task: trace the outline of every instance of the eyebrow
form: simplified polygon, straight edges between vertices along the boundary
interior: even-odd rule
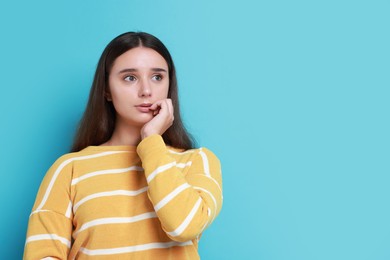
[[[128,68],[124,69],[120,71],[119,70],[119,74],[131,72],[136,72],[139,70],[137,69],[131,68]],[[163,72],[167,73],[168,72],[164,69],[160,68],[151,68],[152,71],[157,72]]]

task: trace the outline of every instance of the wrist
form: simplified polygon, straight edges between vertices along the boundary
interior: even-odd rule
[[[138,144],[137,148],[137,152],[139,155],[142,161],[148,157],[151,156],[153,157],[157,154],[165,153],[167,149],[165,145],[165,143],[161,135],[156,134],[152,134],[144,139]]]
[[[151,132],[143,130],[142,132],[141,130],[141,139],[144,140],[146,138],[155,134],[159,134],[157,133]]]

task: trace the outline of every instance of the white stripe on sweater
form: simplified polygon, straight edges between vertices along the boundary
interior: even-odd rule
[[[38,211],[42,209],[46,202],[53,187],[56,180],[62,169],[70,163],[74,161],[80,160],[84,160],[99,157],[113,154],[127,152],[125,151],[111,151],[109,152],[104,152],[96,154],[77,157],[76,157],[68,159],[61,163],[54,173],[52,178],[48,186],[41,202],[37,208],[36,211]]]
[[[147,182],[150,183],[156,176],[156,175],[169,169],[175,166],[176,166],[176,162],[175,161],[170,163],[169,163],[165,165],[157,167],[158,168],[154,170],[147,178]]]
[[[208,225],[210,223],[211,223],[210,219],[207,219],[205,223],[201,229],[200,234],[201,234]],[[208,207],[208,211],[206,212],[208,212],[208,216],[210,216],[210,210]]]
[[[192,163],[193,162],[189,161],[185,163],[176,163],[175,161],[173,162],[172,162],[162,166],[160,166],[156,169],[149,175],[147,179],[148,183],[150,183],[158,174],[163,172],[173,167],[183,168],[188,167],[192,165]]]
[[[105,197],[110,196],[136,196],[142,193],[147,191],[148,187],[144,187],[144,188],[137,190],[134,191],[130,190],[116,190],[104,192],[96,193],[89,195],[85,197],[79,201],[74,205],[73,211],[76,212],[79,207],[84,203],[90,200],[97,198]]]
[[[196,150],[193,149],[181,152],[177,152],[173,150],[168,149],[169,152],[173,154],[177,154],[180,155],[184,154],[191,153],[195,152]]]
[[[83,254],[92,256],[103,255],[110,255],[128,253],[153,249],[166,248],[168,248],[176,246],[184,246],[193,245],[192,241],[183,242],[181,243],[173,241],[172,242],[158,243],[151,243],[132,246],[115,248],[107,249],[89,249],[81,247],[80,250]]]
[[[100,225],[111,224],[134,223],[132,222],[135,222],[145,220],[145,219],[156,218],[157,216],[155,212],[149,212],[131,217],[123,217],[103,218],[97,219],[84,223],[80,228],[80,229],[75,232],[75,236],[76,235],[85,230],[91,227]]]
[[[200,154],[203,161],[204,171],[204,172],[206,176],[210,176],[210,172],[208,159],[206,154],[203,152],[202,148],[200,148],[199,153]]]
[[[72,203],[73,202],[69,201],[67,210],[65,214],[65,217],[70,218],[71,218],[72,208]]]
[[[192,161],[188,161],[187,163],[178,163],[177,162],[176,167],[183,168],[187,167],[192,165]]]
[[[158,211],[167,204],[180,193],[191,186],[186,183],[184,183],[178,187],[166,196],[159,202],[157,203],[155,207],[154,207],[156,212]]]
[[[196,174],[194,175],[198,175],[206,177],[214,182],[218,188],[221,192],[222,195],[222,190],[219,184],[215,179],[210,176],[209,176],[202,174]]]
[[[67,239],[63,237],[59,236],[56,234],[38,234],[40,235],[35,235],[31,236],[26,239],[26,244],[34,241],[49,240],[55,240],[59,241],[63,244],[70,248],[71,244],[71,242]]]
[[[201,204],[202,200],[203,199],[199,198],[190,212],[183,222],[181,223],[179,227],[177,227],[174,231],[168,232],[166,233],[169,235],[175,237],[181,235],[189,225],[192,220],[193,219]]]
[[[30,215],[29,217],[30,217],[34,214],[42,212],[54,212],[51,210],[35,210],[37,211],[33,211]]]
[[[200,190],[204,192],[210,196],[214,203],[214,212],[213,219],[215,218],[217,211],[217,203],[215,198],[212,193],[205,189],[201,187],[194,186],[193,188],[197,190]]]
[[[110,169],[97,171],[86,174],[72,180],[71,185],[74,185],[81,181],[95,176],[109,174],[118,174],[127,172],[132,171],[143,171],[143,168],[139,166],[131,166],[131,167],[115,169]]]

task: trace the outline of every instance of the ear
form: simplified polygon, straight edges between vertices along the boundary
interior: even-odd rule
[[[112,101],[111,93],[110,93],[106,91],[104,97],[105,95],[105,99],[110,102]]]

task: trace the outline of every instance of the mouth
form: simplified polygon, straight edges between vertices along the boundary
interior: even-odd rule
[[[137,107],[148,108],[152,106],[152,104],[150,103],[143,103],[135,106]]]
[[[148,113],[153,112],[150,109],[150,107],[153,105],[150,103],[143,103],[135,106],[138,110],[139,111],[142,113]]]

